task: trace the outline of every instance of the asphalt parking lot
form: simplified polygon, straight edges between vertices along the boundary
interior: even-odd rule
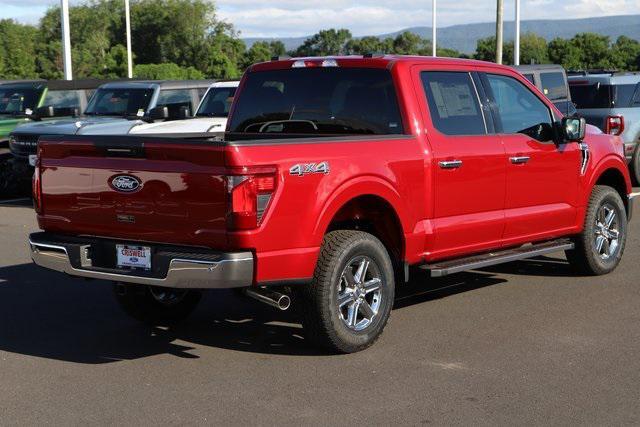
[[[34,267],[28,255],[26,235],[37,228],[29,201],[0,202],[0,422],[4,425],[27,424],[77,425],[236,424],[463,424],[486,425],[541,424],[636,425],[640,423],[640,208],[633,221],[624,261],[616,273],[602,278],[574,278],[562,257],[537,259],[436,280],[418,274],[400,293],[390,323],[380,341],[366,352],[344,356],[326,355],[305,344],[295,313],[280,313],[257,302],[239,298],[227,291],[208,294],[193,318],[176,329],[149,329],[124,316],[112,298],[110,283],[72,279]]]

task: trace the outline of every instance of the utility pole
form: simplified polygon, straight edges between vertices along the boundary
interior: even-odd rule
[[[521,15],[520,6],[521,0],[515,0],[515,30],[514,53],[514,65],[520,65],[520,45],[521,29],[520,22],[521,18],[520,13]]]
[[[72,72],[71,51],[70,40],[69,17],[69,7],[68,0],[61,0],[61,16],[62,44],[63,58],[64,76],[65,80],[72,80],[73,76]]]
[[[497,0],[497,8],[496,31],[496,64],[502,64],[503,40],[503,0]]]
[[[432,56],[435,57],[437,56],[437,0],[432,0]]]
[[[131,79],[133,76],[132,56],[131,41],[131,36],[130,13],[130,9],[129,0],[125,0],[125,15],[126,33],[127,55],[127,66],[128,72],[127,76]]]

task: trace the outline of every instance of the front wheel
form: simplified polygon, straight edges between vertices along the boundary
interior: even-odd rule
[[[142,322],[154,325],[165,325],[177,323],[187,318],[196,308],[201,298],[201,292],[196,290],[178,289],[126,284],[115,284],[114,291],[116,299],[126,314]]]
[[[375,237],[367,233],[356,231],[342,230],[329,233],[325,237],[312,284],[302,290],[303,308],[303,323],[306,337],[317,345],[342,353],[351,353],[360,351],[372,345],[380,336],[389,318],[394,300],[394,273],[392,261],[384,245]]]
[[[603,275],[612,272],[619,264],[622,258],[626,244],[628,227],[625,206],[620,196],[613,188],[605,186],[596,186],[591,196],[586,216],[583,232],[574,239],[575,249],[566,252],[568,261],[577,273],[588,275]]]

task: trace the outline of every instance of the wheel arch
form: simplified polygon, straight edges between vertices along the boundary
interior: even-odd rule
[[[360,178],[341,187],[326,203],[314,230],[314,234],[320,242],[326,233],[340,229],[351,229],[369,232],[381,240],[393,257],[400,262],[404,259],[406,251],[405,233],[408,228],[406,209],[399,195],[389,183],[377,178],[370,179]]]
[[[598,167],[598,172],[594,174],[590,187],[589,198],[594,187],[599,185],[608,186],[614,189],[620,196],[624,203],[626,212],[628,217],[632,214],[632,201],[628,197],[632,190],[630,181],[628,171],[623,171],[617,163],[611,162],[607,162]]]

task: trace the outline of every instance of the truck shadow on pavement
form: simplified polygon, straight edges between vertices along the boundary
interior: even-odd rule
[[[0,351],[84,364],[101,364],[165,354],[183,358],[200,359],[200,346],[263,354],[312,356],[328,354],[307,344],[296,311],[279,312],[270,307],[227,291],[214,291],[207,293],[198,309],[188,321],[181,325],[169,328],[148,327],[128,318],[120,309],[113,298],[111,283],[76,279],[47,271],[32,264],[21,264],[0,268]],[[439,280],[429,279],[424,272],[417,272],[409,285],[398,287],[395,310],[456,294],[506,282],[507,280],[489,272],[463,273]],[[543,267],[553,276],[556,267]]]

